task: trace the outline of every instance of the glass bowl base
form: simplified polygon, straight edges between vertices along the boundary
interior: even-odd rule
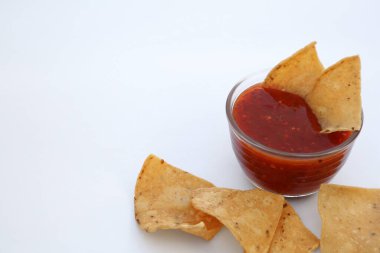
[[[314,194],[318,192],[318,190],[309,193],[293,195],[283,194],[271,191],[272,190],[266,189],[264,188],[255,183],[255,182],[246,175],[245,176],[250,183],[255,187],[262,190],[269,191],[269,192],[281,195],[287,198],[299,198],[309,196]]]

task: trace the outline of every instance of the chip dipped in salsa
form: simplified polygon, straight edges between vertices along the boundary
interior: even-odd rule
[[[355,139],[359,135],[362,124],[361,101],[361,95],[360,60],[359,56],[346,57],[326,69],[320,61],[315,47],[316,43],[312,42],[289,57],[280,62],[267,73],[249,76],[234,86],[227,99],[226,109],[233,149],[238,160],[245,173],[254,185],[270,191],[288,196],[302,196],[311,194],[319,190],[321,184],[330,181],[345,162],[349,154]]]

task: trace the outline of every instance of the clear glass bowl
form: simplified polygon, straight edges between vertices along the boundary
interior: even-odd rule
[[[321,184],[330,181],[339,170],[343,166],[360,131],[354,131],[346,141],[335,147],[320,152],[308,153],[291,153],[278,150],[268,147],[256,141],[248,136],[240,130],[232,114],[235,101],[241,93],[251,86],[262,82],[267,74],[267,70],[249,76],[235,85],[229,93],[226,104],[226,111],[229,124],[232,146],[236,156],[242,168],[249,179],[255,186],[263,189],[289,197],[298,197],[312,194],[319,190]]]

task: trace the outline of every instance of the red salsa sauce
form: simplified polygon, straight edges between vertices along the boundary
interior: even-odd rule
[[[336,132],[328,134],[320,133],[320,126],[317,119],[303,98],[297,95],[274,89],[263,88],[261,84],[257,84],[244,91],[237,99],[234,104],[232,114],[239,129],[246,135],[255,141],[276,151],[284,151],[295,155],[284,155],[262,149],[247,142],[232,131],[231,136],[234,151],[240,164],[251,181],[261,188],[288,196],[297,196],[310,194],[318,190],[321,183],[327,182],[334,176],[344,163],[352,146],[348,145],[337,151],[322,155],[315,155],[311,154],[333,148],[345,142],[352,134],[348,131]],[[310,157],[297,157],[299,153],[310,154]]]
[[[246,90],[239,96],[234,105],[233,112],[233,116],[240,129],[247,135],[256,141],[266,146],[277,150],[295,153],[309,153],[321,151],[334,147],[344,142],[352,133],[348,131],[336,132],[328,134],[324,133],[320,133],[321,129],[317,119],[304,99],[297,95],[279,90],[268,88],[264,88],[259,85],[255,85]]]

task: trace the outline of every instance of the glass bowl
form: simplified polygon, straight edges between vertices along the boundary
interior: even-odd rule
[[[323,151],[311,153],[293,153],[277,150],[264,145],[256,141],[248,136],[240,130],[233,116],[233,108],[236,100],[242,92],[253,85],[263,82],[268,71],[263,71],[259,73],[251,75],[236,84],[229,93],[226,104],[226,111],[229,124],[230,134],[233,149],[240,165],[249,179],[256,187],[260,188],[289,197],[297,197],[309,195],[318,191],[321,184],[330,181],[339,170],[343,166],[360,131],[353,132],[349,138],[339,145]]]

